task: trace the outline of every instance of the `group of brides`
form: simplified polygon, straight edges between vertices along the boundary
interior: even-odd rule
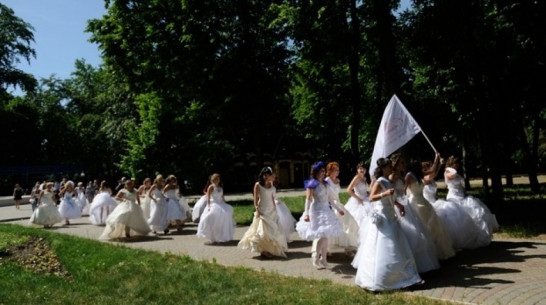
[[[252,223],[239,242],[238,248],[248,249],[267,258],[275,256],[286,257],[290,236],[295,230],[302,239],[312,242],[312,265],[318,269],[328,268],[328,253],[342,249],[352,260],[352,266],[357,269],[355,280],[357,285],[372,291],[397,289],[423,283],[419,274],[440,268],[439,261],[453,257],[458,250],[478,248],[489,244],[498,226],[495,216],[479,199],[466,195],[458,158],[450,157],[445,164],[444,176],[448,191],[446,200],[436,198],[437,187],[434,179],[444,162],[438,153],[433,162],[408,161],[399,153],[378,159],[372,182],[367,179],[365,166],[361,163],[357,165],[357,172],[347,189],[351,197],[344,206],[340,200],[339,164],[318,162],[312,165],[310,178],[304,182],[306,192],[304,213],[297,222],[286,205],[276,197],[275,174],[269,166],[260,171],[253,193],[255,211]],[[124,188],[113,197],[106,181],[101,182],[100,192],[87,204],[83,192],[70,181],[60,190],[62,198],[58,209],[53,198],[52,183],[48,183],[39,198],[39,204],[29,222],[50,227],[56,223],[78,217],[87,211],[92,224],[106,226],[100,238],[109,239],[161,232],[167,234],[171,225],[180,230],[186,221],[198,223],[197,236],[208,239],[207,243],[227,242],[233,240],[235,224],[232,207],[225,202],[220,174],[212,174],[202,196],[191,209],[179,192],[176,177],[171,175],[165,179],[159,174],[153,182],[146,178],[137,191],[132,180],[127,181]]]

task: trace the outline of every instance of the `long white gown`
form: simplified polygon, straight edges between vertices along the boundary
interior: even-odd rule
[[[368,191],[369,185],[365,182],[359,181],[354,188],[354,193],[360,198],[364,201],[363,204],[360,204],[357,199],[351,196],[345,205],[345,209],[349,211],[359,226],[363,222],[365,218],[369,215],[372,209],[371,203],[369,201],[369,196]]]
[[[328,188],[314,179],[309,187],[314,189],[313,193],[313,197],[308,210],[309,220],[307,223],[304,219],[306,214],[304,213],[296,225],[296,229],[299,235],[302,239],[310,241],[324,237],[328,238],[341,236],[344,233],[342,223],[337,218],[328,201]]]
[[[60,212],[62,218],[65,219],[70,219],[77,218],[81,217],[81,212],[80,207],[77,203],[74,197],[75,196],[75,192],[70,192],[66,191],[63,196],[59,205],[59,214]]]
[[[104,230],[99,239],[111,239],[125,237],[126,227],[130,227],[130,236],[139,235],[147,235],[151,230],[144,217],[142,209],[136,202],[137,194],[136,189],[131,192],[126,189],[122,189],[123,196],[121,201],[113,212],[106,218],[106,225]]]
[[[260,253],[267,252],[275,256],[279,256],[286,257],[285,251],[288,251],[287,241],[275,207],[274,197],[275,187],[266,188],[257,183],[259,190],[259,203],[258,208],[260,213],[259,217],[254,216],[252,223],[240,241],[238,247],[242,249],[250,249],[251,252]]]
[[[143,191],[141,196],[140,197],[140,206],[143,211],[143,215],[147,221],[150,217],[151,211],[151,198],[147,195],[149,191],[149,187],[147,190],[146,187]]]
[[[58,210],[55,202],[53,199],[54,193],[44,189],[42,197],[40,201],[40,205],[34,210],[29,221],[29,224],[34,224],[39,225],[50,226],[60,222],[63,220]]]
[[[166,198],[161,190],[157,188],[155,188],[152,193],[150,202],[151,206],[150,211],[150,216],[147,221],[148,224],[154,233],[167,230],[169,224],[168,219],[168,209],[167,202]]]
[[[424,198],[432,205],[436,213],[445,225],[453,243],[454,250],[471,249],[478,247],[476,240],[477,240],[477,228],[472,219],[462,206],[452,201],[448,201],[443,199],[437,199],[437,185],[435,181],[431,179],[430,183],[425,185],[423,191]]]
[[[411,249],[398,221],[394,208],[394,196],[387,196],[378,201],[373,202],[373,212],[360,226],[359,246],[351,265],[357,269],[354,283],[363,288],[374,291],[399,289],[413,285],[421,281]],[[382,191],[392,188],[391,183],[385,177],[380,177],[377,181],[381,187]]]
[[[329,188],[329,203],[338,207],[334,209],[338,220],[342,223],[343,229],[343,233],[338,237],[328,239],[328,250],[332,250],[339,248],[349,251],[356,251],[358,244],[359,225],[350,213],[340,201],[339,196],[341,188],[339,184],[335,184],[330,178],[326,178],[328,188]],[[339,211],[343,211],[344,215],[340,215]]]
[[[178,189],[170,189],[164,193],[167,198],[168,213],[167,217],[169,221],[173,221],[178,220],[182,221],[186,219],[186,211],[184,207],[180,204],[180,199],[177,194],[178,193]]]
[[[104,225],[109,214],[112,213],[118,204],[113,198],[108,190],[104,190],[100,192],[100,193],[93,197],[93,200],[89,209],[89,219],[92,224],[97,225]]]
[[[432,205],[427,201],[423,195],[424,184],[418,182],[417,177],[411,173],[407,174],[412,176],[414,180],[407,189],[409,202],[410,206],[428,230],[430,234],[430,236],[436,247],[436,252],[438,259],[442,260],[455,256],[455,250],[453,247],[453,242],[446,225],[444,223],[438,216]]]
[[[223,190],[221,187],[214,187],[211,193],[210,200],[210,209],[206,207],[201,217],[201,219],[198,225],[197,233],[197,237],[209,239],[212,242],[227,242],[233,240],[234,235],[235,223],[233,216],[233,207],[222,200]]]
[[[405,184],[401,178],[398,178],[394,184],[394,191],[395,200],[404,206],[405,214],[404,216],[401,215],[399,210],[395,209],[398,216],[403,231],[409,243],[418,268],[419,273],[422,273],[441,268],[436,251],[436,247],[430,233],[427,228],[413,210],[408,201],[408,197],[404,194]]]
[[[462,176],[458,174],[456,169],[448,167],[445,170],[455,175],[455,178],[450,180],[446,178],[445,182],[448,188],[447,200],[454,202],[462,206],[471,218],[477,227],[475,247],[487,246],[491,241],[493,237],[493,233],[498,230],[499,226],[496,217],[482,201],[472,196],[467,196],[464,189],[464,180]]]

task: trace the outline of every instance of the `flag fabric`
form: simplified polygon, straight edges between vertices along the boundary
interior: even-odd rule
[[[387,105],[383,114],[376,139],[372,156],[369,168],[369,171],[372,176],[377,165],[376,163],[379,158],[388,156],[407,143],[417,134],[421,132],[421,128],[395,94],[393,96]]]

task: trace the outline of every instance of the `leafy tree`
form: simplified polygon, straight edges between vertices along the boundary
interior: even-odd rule
[[[16,68],[15,65],[21,61],[21,57],[29,62],[32,57],[35,57],[35,50],[29,45],[34,41],[33,28],[31,25],[15,15],[13,10],[1,3],[0,4],[0,98],[3,102],[8,98],[7,89],[10,86],[18,86],[24,91],[32,91],[37,83],[34,77]]]

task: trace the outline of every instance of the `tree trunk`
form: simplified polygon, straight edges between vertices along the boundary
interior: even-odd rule
[[[351,146],[351,151],[353,160],[353,164],[360,159],[359,139],[361,120],[361,91],[358,79],[359,57],[358,51],[360,44],[360,31],[358,15],[357,16],[356,0],[349,0],[349,8],[351,17],[350,30],[349,30],[351,39],[349,45],[350,48],[348,62],[350,74],[351,88],[352,113]]]

